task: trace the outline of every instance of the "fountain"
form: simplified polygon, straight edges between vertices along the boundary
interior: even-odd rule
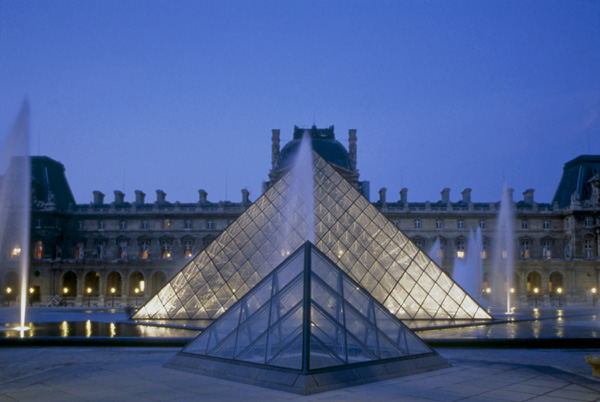
[[[297,179],[290,183],[290,191],[286,193],[285,207],[283,213],[287,219],[283,229],[284,233],[281,246],[282,253],[282,257],[289,255],[299,242],[297,236],[303,241],[314,242],[314,191],[313,172],[312,168],[313,164],[312,145],[311,135],[309,130],[305,130],[292,167],[292,176]]]
[[[438,237],[433,244],[430,249],[428,254],[433,261],[439,266],[441,267],[442,259],[442,252],[441,245],[439,237]]]
[[[0,260],[2,277],[7,277],[8,272],[18,271],[20,277],[18,293],[20,301],[20,330],[22,336],[25,329],[25,312],[28,294],[27,290],[29,254],[30,202],[30,191],[31,185],[29,149],[29,105],[26,99],[22,104],[20,111],[12,130],[2,147],[0,158],[0,170],[3,174],[0,179],[0,249],[4,254]],[[2,292],[12,293],[11,284],[6,284]]]
[[[482,304],[482,243],[482,238],[481,229],[478,227],[475,233],[471,230],[469,236],[466,254],[463,258],[455,257],[453,275],[453,279],[470,295],[478,302]]]
[[[513,230],[513,225],[514,215],[513,211],[512,190],[508,188],[505,183],[503,190],[500,206],[500,211],[497,220],[493,251],[491,257],[492,259],[490,277],[490,287],[491,291],[490,306],[495,309],[503,309],[506,305],[506,314],[511,313],[511,304],[510,297],[513,284],[514,239]]]

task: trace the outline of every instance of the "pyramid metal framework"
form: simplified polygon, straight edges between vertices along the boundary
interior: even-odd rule
[[[399,319],[491,319],[490,315],[382,214],[358,191],[317,154],[313,151],[314,194],[298,194],[290,190],[295,179],[293,170],[289,171],[269,189],[237,219],[178,273],[131,318],[138,320],[201,319],[216,319],[265,277],[306,240],[307,223],[302,213],[307,197],[314,197],[314,242],[317,248],[348,274]],[[299,207],[292,213],[284,213],[292,198]]]
[[[404,325],[330,260],[318,251],[310,242],[306,242],[280,265],[180,352],[168,365],[222,378],[244,381],[304,394],[431,369],[447,367],[447,363],[425,344]],[[252,381],[261,374],[267,379]],[[238,364],[244,364],[243,369],[235,369]],[[328,375],[332,371],[336,372],[335,376]]]

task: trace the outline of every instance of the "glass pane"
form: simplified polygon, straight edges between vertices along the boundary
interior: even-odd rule
[[[347,337],[347,348],[348,364],[366,361],[375,360],[378,358],[376,356],[357,341],[353,337],[349,335]]]
[[[330,264],[314,251],[311,254],[311,271],[315,274],[334,290],[339,291],[338,288],[339,271],[331,267]]]
[[[370,299],[359,287],[355,285],[350,281],[344,277],[344,297],[345,301],[349,303],[364,316],[367,317],[371,316],[369,312]]]
[[[236,328],[238,324],[240,312],[240,304],[230,310],[227,315],[223,315],[220,320],[215,322],[210,328],[211,332],[211,336],[209,340],[208,348],[209,352],[212,349]]]
[[[277,289],[280,290],[282,289],[303,270],[304,266],[304,256],[302,252],[299,252],[294,258],[287,262],[285,266],[281,267],[276,274],[277,278]]]
[[[236,337],[236,332],[235,330],[215,347],[211,350],[209,349],[208,353],[206,353],[210,356],[220,357],[222,358],[233,359]]]
[[[288,287],[285,291],[280,293],[272,299],[271,316],[271,322],[272,324],[276,322],[300,302],[303,298],[303,294],[304,290],[302,278],[299,278],[295,280],[291,287]]]
[[[344,328],[320,312],[315,306],[311,306],[311,333],[317,336],[332,352],[336,354],[339,359],[344,360],[346,359],[345,345],[345,332]]]
[[[322,283],[316,276],[311,282],[311,296],[313,301],[327,313],[343,325],[343,303],[341,298],[338,294],[334,293],[325,286]]]
[[[239,360],[264,364],[266,355],[267,334],[265,333],[260,337],[250,346],[242,353],[235,357],[235,360]]]
[[[380,357],[381,359],[385,359],[399,357],[404,356],[407,354],[398,347],[398,346],[389,341],[380,331],[379,333],[378,341],[379,339]]]
[[[245,305],[244,307],[242,319],[245,320],[266,303],[270,300],[271,296],[271,290],[272,280],[267,280],[258,287],[254,289],[249,293],[246,296],[243,301]]]
[[[184,352],[200,354],[206,354],[207,345],[210,334],[210,330],[205,330],[207,331],[202,332],[199,336],[184,348]]]
[[[375,328],[373,324],[362,317],[352,309],[348,308],[346,311],[346,328],[347,332],[357,338],[357,340],[370,349],[373,354],[377,354],[377,342]]]
[[[270,361],[266,362],[271,365],[301,370],[302,368],[302,334],[300,333],[294,338],[292,340],[279,354],[275,356]]]
[[[238,337],[235,354],[238,355],[256,339],[266,331],[268,326],[269,311],[268,304],[256,314],[242,324],[238,330]]]
[[[310,356],[309,361],[310,369],[316,369],[326,367],[336,366],[344,364],[345,362],[341,360],[336,356],[329,351],[319,341],[315,336],[311,336],[310,343]]]
[[[413,333],[407,332],[406,337],[408,347],[408,351],[410,355],[429,353],[433,351],[423,342],[415,335]]]

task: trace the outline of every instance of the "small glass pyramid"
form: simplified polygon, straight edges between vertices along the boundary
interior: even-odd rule
[[[490,315],[348,182],[317,154],[313,152],[314,206],[314,245],[399,319],[491,319]],[[176,319],[191,320],[216,319],[264,278],[294,250],[306,241],[307,221],[299,211],[305,211],[306,194],[298,194],[291,190],[295,181],[294,170],[290,170],[270,188],[204,250],[190,262],[131,318],[138,320],[155,320]],[[285,213],[290,202],[298,206],[295,213]]]
[[[260,370],[284,369],[297,374],[323,373],[329,369],[336,370],[345,369],[348,377],[338,385],[342,386],[365,380],[376,381],[380,376],[370,377],[375,370],[368,368],[361,374],[348,374],[360,367],[411,360],[420,357],[428,358],[433,367],[446,366],[445,362],[367,292],[310,243],[306,242],[287,259],[187,346],[169,366],[202,367],[201,373],[211,375],[223,375],[210,369],[215,364],[245,364],[250,377],[254,374],[250,367]],[[398,370],[387,370],[397,375],[406,374],[407,364],[398,364]],[[209,359],[211,363],[200,363],[193,358]]]

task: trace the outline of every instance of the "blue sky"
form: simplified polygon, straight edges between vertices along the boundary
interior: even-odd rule
[[[148,193],[147,201],[154,202],[156,188],[166,191],[168,201],[196,202],[199,188],[209,192],[209,200],[241,200],[241,188],[248,188],[254,201],[270,167],[271,129],[281,129],[283,143],[291,139],[294,126],[336,126],[336,136],[346,147],[348,129],[358,129],[358,166],[362,179],[371,181],[371,199],[375,201],[379,187],[388,188],[388,201],[398,200],[400,188],[407,186],[409,201],[439,201],[442,188],[451,187],[451,200],[458,200],[463,189],[473,188],[473,201],[499,201],[503,178],[514,188],[516,201],[527,188],[535,188],[537,202],[551,202],[565,162],[581,154],[600,154],[600,1],[347,1],[91,1],[0,1],[0,135],[8,134],[24,96],[31,103],[32,153],[49,156],[63,163],[77,202],[90,203],[94,189],[104,192],[110,202],[114,190],[125,191],[127,201],[133,201],[136,188]]]

